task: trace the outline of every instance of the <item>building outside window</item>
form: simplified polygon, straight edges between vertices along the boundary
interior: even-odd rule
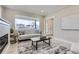
[[[26,19],[28,18],[24,19],[20,18],[22,19],[19,18],[15,18],[15,29],[21,34],[38,34],[40,30],[40,24],[39,19]]]

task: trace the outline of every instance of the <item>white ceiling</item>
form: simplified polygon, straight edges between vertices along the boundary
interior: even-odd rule
[[[64,5],[6,5],[3,7],[5,7],[17,10],[21,11],[28,12],[36,14],[45,16],[46,15],[50,15],[56,12],[61,10],[62,9],[69,6]],[[41,10],[44,10],[43,14],[42,12],[41,14]]]

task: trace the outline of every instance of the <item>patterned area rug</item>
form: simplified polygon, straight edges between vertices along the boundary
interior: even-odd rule
[[[39,42],[38,45],[38,50],[34,49],[36,48],[32,46],[32,42],[30,41],[22,41],[24,42],[19,42],[18,45],[18,53],[21,54],[66,54],[68,50],[66,47],[62,46],[59,44],[55,42],[51,42],[51,45],[50,46],[47,44],[43,42]]]

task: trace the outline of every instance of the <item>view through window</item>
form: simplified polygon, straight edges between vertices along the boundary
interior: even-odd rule
[[[39,26],[39,19],[33,20],[35,19],[22,19],[16,18],[15,21],[15,27],[17,31],[21,34],[38,34],[39,32],[40,27]]]

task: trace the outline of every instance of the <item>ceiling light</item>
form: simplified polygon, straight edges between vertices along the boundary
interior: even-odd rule
[[[41,13],[45,12],[43,11],[45,10],[41,10]]]

